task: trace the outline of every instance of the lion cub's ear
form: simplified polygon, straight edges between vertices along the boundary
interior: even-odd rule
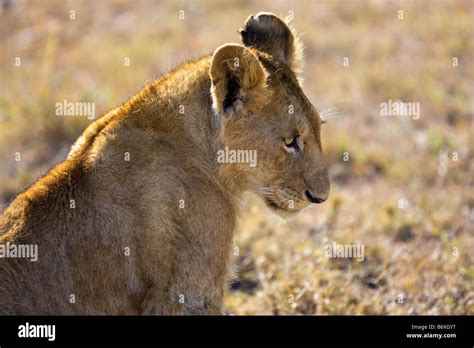
[[[243,107],[248,107],[259,98],[264,87],[266,78],[266,72],[253,53],[243,46],[236,44],[226,44],[217,48],[212,57],[210,68],[210,75],[212,83],[211,89],[213,101],[213,106],[216,111],[230,117],[234,111],[237,111]]]
[[[295,71],[299,70],[303,54],[303,49],[299,37],[294,30],[290,27],[288,23],[281,19],[273,13],[259,12],[257,15],[249,17],[245,23],[243,28],[239,30],[243,44],[248,47],[254,47],[260,51],[270,55],[276,60],[286,64]]]

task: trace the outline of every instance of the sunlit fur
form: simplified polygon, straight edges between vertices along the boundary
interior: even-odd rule
[[[220,314],[228,278],[232,268],[232,246],[240,198],[245,191],[255,191],[276,213],[290,215],[308,205],[303,195],[305,188],[327,196],[329,185],[321,149],[319,116],[302,92],[294,70],[299,53],[297,46],[286,52],[279,52],[278,47],[288,47],[287,42],[267,46],[223,45],[213,54],[184,64],[150,84],[124,104],[90,125],[77,141],[66,161],[58,165],[15,199],[0,217],[0,243],[38,244],[39,258],[36,263],[25,259],[0,259],[0,314]],[[215,154],[223,147],[258,150],[258,165],[217,163]],[[284,23],[276,17],[259,25],[260,31],[272,40],[295,40],[292,35],[281,35]],[[290,153],[285,150],[283,138],[299,134],[305,148],[300,152]],[[240,83],[229,109],[223,110],[223,99],[227,96],[229,78]],[[240,65],[229,65],[229,60],[238,57]],[[293,106],[294,114],[288,113],[289,105]],[[278,25],[278,35],[271,35]],[[71,295],[75,296],[75,303],[70,303]]]

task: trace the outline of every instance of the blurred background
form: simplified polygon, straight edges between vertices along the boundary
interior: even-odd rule
[[[264,1],[123,1],[119,0],[31,1],[1,1],[0,16],[0,205],[2,211],[15,195],[30,185],[53,165],[64,160],[72,143],[92,120],[84,116],[62,117],[55,116],[55,104],[64,100],[95,103],[97,118],[124,102],[150,81],[187,59],[209,53],[225,42],[239,42],[238,30],[249,15],[269,10],[283,16],[294,17],[292,23],[302,35],[305,46],[304,91],[319,111],[332,115],[322,129],[323,148],[329,159],[332,183],[330,199],[324,204],[309,208],[291,222],[284,222],[267,211],[258,199],[249,195],[236,241],[237,269],[225,303],[232,314],[474,314],[473,150],[474,8],[472,1]],[[419,102],[421,117],[389,117],[381,115],[381,104],[390,101]],[[334,243],[364,246],[365,259],[328,257],[325,247]]]

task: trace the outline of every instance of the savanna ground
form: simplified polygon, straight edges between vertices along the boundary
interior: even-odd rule
[[[97,117],[120,104],[136,92],[148,81],[188,58],[210,52],[225,42],[238,42],[237,30],[249,15],[263,10],[285,15],[294,14],[293,24],[303,35],[306,48],[304,91],[320,111],[335,107],[337,112],[322,128],[323,147],[331,164],[332,192],[327,203],[309,208],[292,221],[283,223],[269,213],[255,197],[248,197],[236,243],[237,273],[226,301],[229,312],[237,314],[474,314],[473,159],[472,117],[473,113],[474,6],[471,1],[171,1],[3,1],[0,16],[0,188],[1,210],[17,194],[54,164],[64,160],[71,144],[91,120],[84,117],[59,117],[55,115],[55,104],[64,100],[95,102]],[[380,105],[390,100],[421,103],[421,118],[381,116]],[[365,258],[328,258],[325,247],[334,243],[364,246]]]

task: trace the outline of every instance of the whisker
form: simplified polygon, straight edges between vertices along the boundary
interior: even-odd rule
[[[333,107],[333,108],[326,109],[322,111],[321,111],[318,113],[322,116],[330,113],[335,109],[337,109],[337,107]]]
[[[347,115],[346,114],[344,104],[343,107],[335,106],[325,109],[319,112],[320,118],[323,123],[332,118],[343,116]],[[338,100],[337,103],[345,104],[347,102],[351,101],[351,98],[346,98],[344,99]]]
[[[339,116],[347,114],[343,111],[339,111],[341,112],[335,112],[328,114],[327,114],[323,116],[321,116],[325,119],[335,116]]]

